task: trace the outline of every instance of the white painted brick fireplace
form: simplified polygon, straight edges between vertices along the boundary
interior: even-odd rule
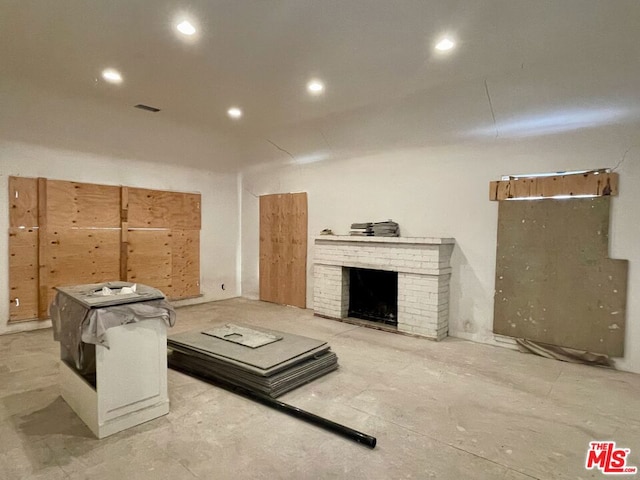
[[[366,237],[346,236],[320,236],[315,238],[314,283],[314,310],[317,315],[340,319],[348,317],[349,301],[349,268],[359,268],[398,272],[398,331],[440,340],[447,336],[448,328],[450,259],[455,241],[451,238]]]

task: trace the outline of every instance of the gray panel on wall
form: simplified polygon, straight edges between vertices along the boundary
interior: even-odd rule
[[[618,357],[623,356],[624,344],[628,261],[608,258],[608,237],[611,197],[551,199],[516,201],[500,201],[499,208],[494,313],[494,333]]]

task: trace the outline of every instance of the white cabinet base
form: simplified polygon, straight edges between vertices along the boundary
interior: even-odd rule
[[[143,321],[111,328],[106,332],[109,348],[96,345],[96,389],[91,385],[72,368],[63,361],[60,365],[60,384],[62,397],[97,437],[102,438],[169,413],[169,403],[167,385],[166,328],[162,319]]]

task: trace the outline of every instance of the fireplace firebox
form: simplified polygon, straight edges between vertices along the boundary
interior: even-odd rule
[[[348,316],[383,323],[390,325],[397,325],[398,305],[398,272],[357,268],[349,268],[349,303]]]

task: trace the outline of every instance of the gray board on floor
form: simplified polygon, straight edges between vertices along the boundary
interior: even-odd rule
[[[177,351],[173,351],[169,357],[169,365],[180,370],[186,370],[203,377],[217,379],[274,397],[278,397],[287,392],[312,381],[338,368],[337,358],[333,352],[325,352],[320,358],[307,360],[268,379],[254,375],[239,372],[232,369],[219,368],[204,359]]]
[[[265,370],[225,357],[220,357],[206,351],[200,350],[196,348],[168,342],[168,347],[172,350],[205,360],[213,365],[223,365],[235,368],[239,371],[244,371],[250,374],[267,377],[274,375],[310,358],[316,358],[331,349],[328,345],[324,345],[318,348],[283,362],[272,368]]]
[[[168,340],[169,347],[182,347],[221,359],[228,359],[237,365],[249,370],[273,373],[291,364],[301,360],[308,356],[313,356],[329,348],[326,342],[306,337],[283,332],[261,329],[259,330],[277,336],[282,336],[282,340],[253,349],[195,331],[186,332],[170,336]],[[254,328],[247,325],[239,325],[246,328]]]
[[[258,348],[276,341],[282,340],[283,336],[278,336],[257,330],[239,326],[235,324],[226,324],[226,325],[202,332],[203,334],[212,336],[220,339],[252,348]]]

